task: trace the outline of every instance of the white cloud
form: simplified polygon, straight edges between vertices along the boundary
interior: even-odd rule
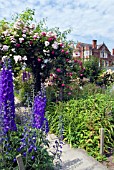
[[[1,20],[4,16],[5,17],[9,19],[15,12],[19,12],[19,13],[27,8],[35,9],[36,17],[38,21],[44,18],[47,18],[47,26],[52,28],[53,27],[60,27],[61,30],[65,30],[71,27],[73,31],[69,37],[73,39],[75,41],[79,41],[83,40],[84,42],[91,41],[87,43],[91,43],[92,39],[92,38],[97,39],[100,44],[104,41],[106,45],[110,48],[114,48],[114,21],[113,17],[114,11],[114,0],[101,0],[103,1],[95,0],[33,0],[21,0],[17,1],[11,0],[0,0],[0,9],[1,13],[0,18]]]

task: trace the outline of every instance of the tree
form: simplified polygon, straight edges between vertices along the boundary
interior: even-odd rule
[[[89,81],[93,83],[94,82],[95,82],[101,72],[101,67],[99,67],[98,58],[97,58],[93,56],[92,55],[88,61],[85,61],[84,65],[85,69],[84,73],[85,77],[89,78],[91,80]]]

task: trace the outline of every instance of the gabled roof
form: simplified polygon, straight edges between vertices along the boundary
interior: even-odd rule
[[[85,43],[79,42],[76,44],[79,45],[82,47],[88,46],[91,50],[92,48],[92,44]],[[100,50],[100,47],[101,49],[104,45],[106,49],[110,52],[108,48],[107,47],[104,42],[101,44],[97,45],[97,49]]]
[[[99,45],[98,49],[100,50],[104,45],[106,49],[111,53],[106,45],[104,43],[100,45]]]
[[[98,49],[104,44],[99,44],[98,46],[97,44],[97,49]]]

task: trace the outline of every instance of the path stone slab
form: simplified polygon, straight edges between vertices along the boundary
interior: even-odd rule
[[[79,149],[69,148],[71,147],[67,144],[63,143],[62,148],[62,157],[61,155],[62,165],[61,170],[108,170],[108,168],[97,161],[92,157],[87,154],[85,150]],[[48,138],[50,142],[50,148],[53,148],[53,146],[55,142],[58,138],[53,134],[49,134],[48,137]]]

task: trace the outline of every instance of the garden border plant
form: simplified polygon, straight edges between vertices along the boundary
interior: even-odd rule
[[[50,127],[50,131],[55,133],[57,134],[59,133],[57,129],[58,124],[59,120],[59,116],[62,115],[63,118],[64,132],[63,131],[64,140],[68,142],[71,146],[85,149],[90,155],[101,161],[107,157],[104,155],[103,158],[100,154],[100,142],[99,129],[103,127],[105,131],[105,141],[104,150],[106,155],[110,152],[110,149],[113,149],[114,143],[113,139],[114,131],[114,121],[113,117],[114,113],[113,111],[114,101],[109,95],[110,94],[99,94],[101,93],[93,95],[87,97],[86,99],[72,100],[65,102],[54,103],[50,103],[47,107],[48,117]],[[110,114],[111,112],[112,114],[111,116]]]

